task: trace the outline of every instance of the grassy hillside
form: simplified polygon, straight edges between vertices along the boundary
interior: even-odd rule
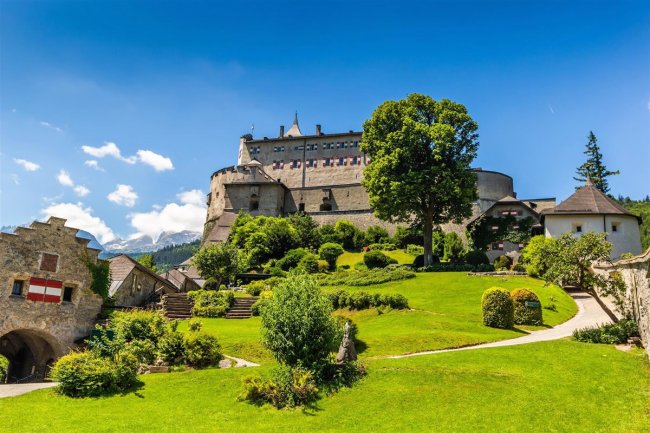
[[[358,326],[359,356],[363,358],[463,346],[517,337],[522,335],[523,330],[503,330],[486,327],[482,325],[481,297],[484,290],[492,286],[499,286],[511,289],[522,287],[529,288],[537,293],[543,305],[555,304],[557,311],[543,310],[545,325],[550,326],[566,321],[577,312],[576,304],[564,291],[555,286],[546,286],[539,280],[526,277],[474,277],[458,272],[454,273],[419,273],[416,278],[360,288],[346,288],[351,291],[362,290],[372,293],[399,293],[407,297],[411,310],[395,310],[380,315],[376,309],[356,311],[339,310],[336,314],[350,318]],[[236,321],[225,319],[202,319],[206,331],[214,334],[219,338],[226,354],[261,362],[271,361],[271,356],[261,345],[259,336],[260,318]],[[326,290],[337,290],[333,286]]]
[[[142,433],[291,432],[374,432],[501,433],[506,432],[547,433],[640,433],[650,431],[648,411],[650,404],[650,367],[644,352],[623,353],[610,346],[558,341],[511,347],[440,354],[403,359],[368,360],[369,375],[355,386],[318,401],[315,407],[303,410],[277,410],[236,401],[243,377],[266,370],[266,368],[218,369],[141,376],[144,385],[134,392],[102,398],[73,399],[60,396],[50,389],[2,400],[2,421],[0,428],[2,432],[101,433],[138,432]]]
[[[364,252],[353,252],[345,251],[337,260],[337,266],[347,265],[354,269],[354,265],[358,263],[363,263]],[[391,251],[381,251],[386,255],[396,260],[400,264],[412,264],[415,258],[415,256],[409,254],[402,250],[395,250]]]

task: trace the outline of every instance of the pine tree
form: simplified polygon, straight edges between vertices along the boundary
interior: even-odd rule
[[[574,179],[582,183],[586,182],[587,179],[591,179],[593,183],[601,192],[606,193],[609,191],[609,185],[607,179],[610,176],[619,174],[619,171],[608,171],[602,160],[603,156],[597,143],[597,139],[593,131],[590,131],[588,138],[588,142],[586,145],[586,149],[583,153],[588,156],[587,161],[577,168],[576,174],[580,177],[574,177]]]

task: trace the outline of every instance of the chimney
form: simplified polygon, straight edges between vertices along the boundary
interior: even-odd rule
[[[318,124],[316,126],[316,135],[319,136],[321,135],[321,126],[322,125]]]
[[[280,138],[284,138],[284,125],[281,125],[280,128],[280,132],[279,136]]]

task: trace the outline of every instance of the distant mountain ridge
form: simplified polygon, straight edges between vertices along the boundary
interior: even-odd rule
[[[180,245],[194,242],[201,239],[201,233],[187,230],[179,232],[163,232],[155,243],[150,236],[145,235],[129,240],[118,239],[108,242],[103,245],[90,233],[81,229],[76,236],[90,240],[89,247],[101,250],[104,256],[108,256],[120,254],[128,254],[149,253],[154,252],[173,245]],[[0,231],[9,233],[13,233],[17,226],[1,226]]]
[[[118,239],[104,244],[104,248],[107,252],[116,253],[135,253],[154,252],[166,247],[174,245],[179,245],[193,242],[201,238],[201,233],[186,230],[177,233],[169,232],[163,232],[155,243],[150,236],[145,235],[129,240]]]

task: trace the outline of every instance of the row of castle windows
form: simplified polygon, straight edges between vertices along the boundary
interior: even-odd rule
[[[334,142],[324,143],[321,145],[323,150],[343,149],[348,148],[359,148],[359,141],[354,141],[350,142],[346,141],[347,142]],[[249,149],[249,153],[252,155],[258,155],[261,151],[260,146],[251,146]],[[318,144],[311,143],[306,145],[306,151],[314,151],[318,150]],[[273,148],[273,152],[285,152],[285,145],[275,146]],[[300,151],[305,149],[305,145],[298,145],[294,147],[294,151]]]
[[[321,160],[322,167],[342,166],[351,165],[361,165],[362,161],[362,156],[350,156],[348,157],[326,157]],[[308,168],[318,168],[318,159],[305,159],[305,166]],[[300,160],[289,160],[289,168],[293,169],[301,167],[302,161]],[[273,169],[283,169],[285,164],[283,160],[274,160],[272,166]],[[370,158],[366,157],[366,165],[370,163]]]

